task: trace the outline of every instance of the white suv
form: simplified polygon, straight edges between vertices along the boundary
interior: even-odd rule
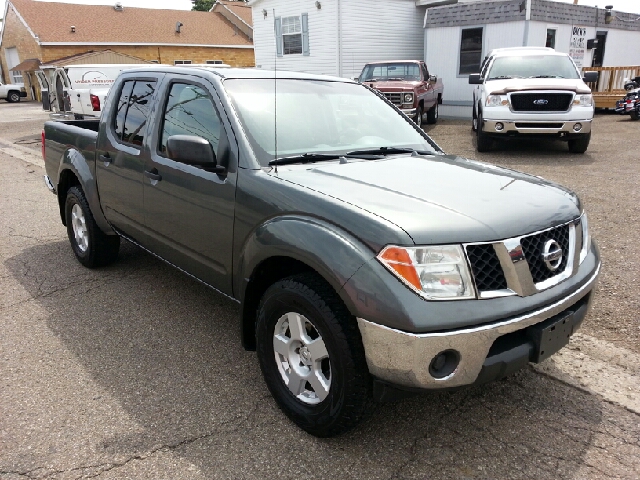
[[[594,113],[594,103],[590,88],[584,83],[597,81],[597,72],[586,72],[584,79],[571,58],[550,48],[533,47],[494,49],[483,62],[480,73],[469,75],[469,83],[477,85],[473,93],[473,130],[477,132],[477,150],[481,152],[488,151],[491,147],[493,140],[507,137],[530,136],[539,136],[567,141],[569,150],[574,153],[585,153],[590,142],[592,121]]]

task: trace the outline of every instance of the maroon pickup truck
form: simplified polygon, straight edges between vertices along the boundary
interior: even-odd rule
[[[430,75],[427,66],[424,61],[410,60],[367,63],[364,67],[358,79],[362,83],[380,91],[395,105],[408,116],[414,119],[418,125],[422,124],[424,112],[427,114],[427,123],[436,124],[438,117],[438,105],[442,103],[443,91],[443,81],[435,75]]]

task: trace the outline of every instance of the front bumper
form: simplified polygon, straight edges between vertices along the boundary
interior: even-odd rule
[[[592,119],[587,119],[566,121],[564,120],[547,120],[543,121],[521,120],[496,120],[492,119],[483,121],[482,130],[488,134],[507,135],[516,133],[523,134],[558,134],[563,135],[582,134],[586,134],[591,132]],[[579,127],[579,131],[575,129]]]
[[[581,320],[590,306],[593,296],[589,294],[595,286],[600,270],[600,263],[585,283],[575,291],[560,300],[545,307],[519,316],[494,323],[450,331],[419,334],[408,333],[370,322],[363,318],[357,318],[363,342],[370,373],[379,380],[410,389],[436,389],[456,387],[472,384],[479,380],[479,375],[496,366],[489,357],[490,351],[497,339],[540,323],[566,311],[583,300],[586,304],[579,307]],[[453,372],[442,378],[435,378],[430,372],[430,365],[435,356],[444,351],[452,351],[457,353],[459,362]]]
[[[404,114],[411,118],[413,118],[416,116],[417,110],[416,108],[406,108],[398,107]]]

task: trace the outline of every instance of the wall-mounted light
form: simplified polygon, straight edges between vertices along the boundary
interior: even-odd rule
[[[74,33],[75,33],[76,29],[76,28],[75,26],[71,26],[71,32]]]
[[[318,10],[320,10],[322,6],[320,1],[315,1],[315,5]]]
[[[606,24],[610,24],[613,20],[612,12],[613,6],[611,5],[609,5],[605,7],[605,22]]]
[[[264,9],[262,10],[263,18],[267,18],[268,13],[266,9]]]

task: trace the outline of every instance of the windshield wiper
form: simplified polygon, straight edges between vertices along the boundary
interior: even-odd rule
[[[376,148],[363,150],[358,150],[349,152],[344,156],[351,157],[357,157],[363,155],[383,155],[381,156],[389,155],[407,153],[415,153],[419,155],[433,155],[433,152],[417,150],[411,148],[401,147],[386,147],[385,146]]]
[[[283,165],[299,163],[308,163],[321,161],[334,160],[338,159],[343,155],[332,154],[310,153],[305,153],[305,154],[279,158],[269,161],[268,166],[279,165]]]
[[[536,76],[531,76],[527,78],[565,78],[565,77],[558,75],[538,75]]]
[[[504,75],[500,75],[502,76],[491,77],[487,79],[489,80],[504,79],[522,78],[520,77],[516,77]]]

